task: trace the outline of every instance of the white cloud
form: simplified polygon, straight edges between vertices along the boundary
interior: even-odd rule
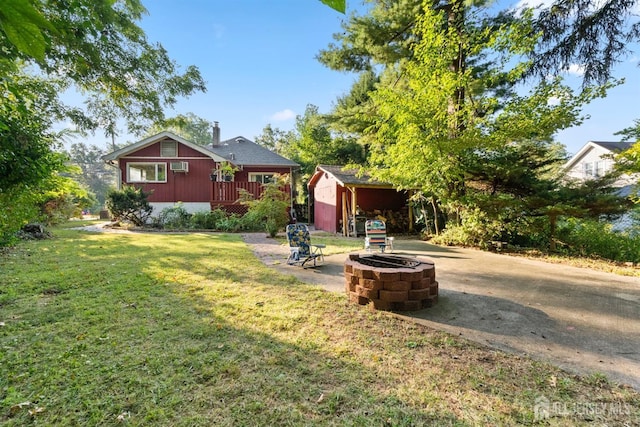
[[[547,100],[547,104],[550,106],[556,106],[560,105],[561,101],[561,99],[560,98],[556,96],[552,96]]]
[[[287,121],[295,118],[297,114],[293,111],[289,109],[284,109],[284,110],[274,113],[270,118],[271,120],[279,122]]]
[[[584,66],[579,64],[571,64],[567,70],[567,73],[579,76],[583,76],[584,74]]]

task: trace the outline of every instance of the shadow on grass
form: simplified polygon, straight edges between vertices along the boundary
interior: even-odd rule
[[[321,311],[336,302],[318,290],[261,268],[237,237],[206,234],[194,236],[92,235],[66,233],[54,242],[32,242],[27,248],[38,255],[35,263],[25,257],[2,265],[3,293],[13,295],[3,307],[4,327],[0,329],[0,375],[2,379],[0,420],[4,425],[45,424],[112,424],[122,420],[131,425],[408,425],[467,425],[426,389],[417,401],[430,401],[430,405],[419,405],[398,393],[398,378],[390,374],[383,363],[363,363],[346,347],[339,357],[324,331],[307,329],[318,320],[312,312],[316,303]]]

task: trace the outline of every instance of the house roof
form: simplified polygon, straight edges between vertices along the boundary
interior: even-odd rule
[[[311,187],[315,185],[321,176],[325,173],[332,175],[341,186],[346,187],[359,187],[382,188],[395,188],[392,184],[379,181],[371,178],[369,174],[363,173],[361,174],[359,169],[347,169],[343,166],[327,165],[318,165],[314,174],[309,181],[308,186]]]
[[[623,141],[617,142],[593,141],[590,141],[592,144],[597,145],[605,149],[614,153],[618,153],[624,151],[629,148],[635,143]]]
[[[169,131],[165,131],[158,134],[154,135],[110,153],[101,157],[105,161],[112,161],[128,155],[145,147],[166,139],[172,139],[210,157],[215,161],[220,162],[225,160],[225,159],[207,149],[206,147],[193,143]]]
[[[625,141],[618,142],[596,141],[589,141],[570,159],[565,163],[564,168],[565,170],[569,170],[588,152],[593,149],[599,147],[603,149],[612,154],[616,154],[621,152],[631,147],[635,142],[623,142]]]
[[[189,141],[169,131],[164,131],[105,155],[101,158],[106,161],[112,161],[125,156],[153,144],[168,138],[172,139],[193,149],[211,158],[217,162],[228,161],[233,164],[239,166],[269,166],[298,167],[298,164],[275,153],[241,136],[229,140],[223,141],[218,145],[214,146],[202,146]]]
[[[222,141],[217,145],[208,145],[206,148],[217,155],[236,165],[253,166],[271,166],[294,167],[299,167],[298,164],[271,151],[242,136],[239,136],[234,138]]]

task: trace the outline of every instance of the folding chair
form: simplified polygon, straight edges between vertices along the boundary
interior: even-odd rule
[[[380,220],[367,220],[365,224],[365,250],[370,251],[372,246],[378,246],[381,252],[385,252],[387,248],[393,253],[393,237],[387,237],[386,232],[386,225],[384,221]]]
[[[325,245],[320,244],[316,245],[312,245],[310,241],[310,234],[307,225],[303,224],[289,224],[286,231],[288,242],[289,242],[290,252],[287,262],[290,265],[300,265],[305,268],[312,266],[306,264],[311,263],[314,268],[319,263],[324,262],[324,257],[322,251]]]

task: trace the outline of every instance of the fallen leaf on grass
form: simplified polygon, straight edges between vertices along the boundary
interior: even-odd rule
[[[123,422],[124,421],[129,418],[130,418],[130,412],[124,412],[117,416],[117,421]]]
[[[324,399],[324,393],[322,393],[317,400],[316,403],[321,403]]]
[[[22,402],[17,404],[10,407],[10,412],[12,415],[16,413],[23,408],[31,405],[31,402],[27,401],[26,402]]]
[[[36,407],[33,409],[31,409],[28,411],[29,415],[34,416],[37,414],[45,411],[45,408],[43,407]]]

